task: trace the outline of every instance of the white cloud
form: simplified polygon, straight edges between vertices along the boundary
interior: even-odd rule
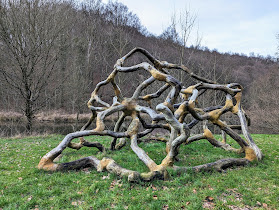
[[[161,34],[164,29],[170,24],[171,17],[174,11],[178,11],[182,9],[188,8],[193,15],[196,14],[199,28],[199,32],[203,38],[202,45],[209,47],[211,49],[217,48],[220,52],[233,52],[249,54],[251,52],[255,52],[255,54],[268,55],[274,56],[277,49],[278,41],[277,43],[276,36],[279,32],[278,22],[279,24],[279,1],[275,0],[243,0],[212,0],[208,1],[200,0],[143,0],[139,1],[127,0],[117,0],[128,6],[129,9],[138,15],[143,25],[151,32],[157,35]]]

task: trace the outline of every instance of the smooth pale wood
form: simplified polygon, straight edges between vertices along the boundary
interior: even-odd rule
[[[138,146],[137,141],[137,135],[135,135],[131,137],[131,148],[136,154],[141,161],[143,161],[143,162],[151,171],[157,168],[157,164],[147,155],[143,149]]]
[[[118,132],[121,126],[124,121],[126,116],[125,113],[122,113],[120,117],[116,123],[114,128],[114,132]],[[117,139],[115,136],[111,142],[110,149],[110,150],[114,150],[115,148],[116,143]]]

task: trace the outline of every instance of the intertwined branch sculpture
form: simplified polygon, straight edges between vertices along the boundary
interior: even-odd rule
[[[256,146],[247,129],[247,118],[241,106],[242,87],[238,83],[234,83],[223,85],[196,75],[183,65],[172,64],[165,61],[160,61],[156,59],[147,51],[141,48],[135,48],[126,55],[117,61],[112,72],[107,79],[97,84],[88,103],[88,107],[92,113],[90,120],[86,123],[80,131],[68,134],[59,145],[44,156],[43,156],[37,168],[49,171],[56,171],[94,167],[99,171],[107,170],[120,176],[127,176],[129,181],[143,180],[148,181],[158,177],[163,179],[167,177],[167,168],[172,168],[182,173],[187,171],[190,167],[179,167],[174,165],[179,148],[182,143],[188,144],[201,139],[207,139],[213,146],[240,153],[245,152],[245,158],[231,158],[219,160],[215,162],[193,167],[192,169],[196,171],[217,169],[215,170],[221,170],[233,166],[243,166],[254,160],[259,160],[263,157],[260,149]],[[63,152],[66,147],[77,149],[85,146],[92,147],[96,147],[102,152],[104,149],[103,145],[98,142],[88,142],[82,137],[91,135],[108,136],[113,137],[110,148],[112,150],[121,148],[125,143],[125,138],[129,138],[131,141],[130,145],[132,149],[150,170],[148,173],[141,173],[123,168],[117,164],[111,158],[104,158],[100,160],[93,156],[83,158],[72,162],[64,163],[55,163],[54,159]],[[166,140],[166,156],[158,166],[138,144],[139,140],[157,128],[164,129],[170,131],[169,139]],[[137,71],[144,70],[148,72],[151,76],[139,85],[134,92],[132,97],[128,98],[123,97],[119,88],[115,81],[115,76],[120,72],[124,73]],[[226,103],[222,106],[217,106],[202,108],[196,108],[197,99],[208,89],[216,91],[223,91],[226,95]],[[224,135],[229,135],[240,145],[241,149],[235,149],[226,143],[226,137],[222,142],[216,140],[206,125],[207,121],[219,127]],[[186,73],[191,77],[200,82],[195,85],[184,88],[182,83],[168,73],[171,69],[177,69]],[[111,105],[103,101],[98,94],[101,87],[111,83],[115,92],[115,96]],[[145,62],[128,67],[123,66],[124,62],[137,52],[143,54],[150,62]],[[157,105],[155,110],[150,107],[140,105],[142,101],[150,101],[161,96],[161,94],[171,88],[164,102]],[[220,116],[228,112],[230,112],[238,116],[240,122],[240,126],[232,125],[227,125],[225,121],[220,120]],[[105,118],[117,112],[122,112],[113,130],[105,130]],[[157,92],[143,96],[141,96],[142,91],[152,84],[155,80],[160,81],[164,84]],[[190,136],[190,130],[201,121],[204,122],[204,130],[202,134]],[[128,115],[133,119],[125,132],[119,132],[124,120]],[[141,116],[143,112],[153,120],[151,124],[146,123],[145,119]],[[86,130],[95,119],[96,117],[96,128],[92,130]],[[244,139],[233,130],[236,128],[241,129],[245,139]],[[188,124],[184,122],[186,115],[192,116],[192,121]],[[180,95],[183,99],[182,103],[175,104]],[[76,143],[70,142],[76,138],[80,138],[80,142]],[[140,125],[145,129],[140,132]],[[163,125],[160,121],[168,122]],[[99,103],[101,106],[94,106]]]

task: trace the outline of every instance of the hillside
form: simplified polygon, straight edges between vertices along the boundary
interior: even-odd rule
[[[53,1],[47,1],[31,5],[29,10],[23,9],[28,6],[26,1],[20,1],[9,7],[3,3],[1,7],[0,36],[1,47],[0,56],[0,96],[1,100],[0,107],[1,111],[23,112],[30,124],[38,110],[47,112],[59,110],[69,113],[89,113],[86,103],[96,84],[108,76],[117,60],[135,47],[143,47],[160,60],[165,60],[172,63],[182,63],[198,75],[224,84],[230,82],[239,82],[244,88],[244,107],[252,120],[252,133],[279,133],[278,121],[279,115],[277,110],[278,104],[277,99],[279,95],[278,65],[274,58],[267,58],[260,56],[248,56],[230,53],[222,53],[199,46],[184,46],[178,41],[173,38],[175,34],[170,33],[157,36],[150,34],[141,24],[139,18],[124,5],[117,2],[110,2],[106,4],[96,1],[81,5],[75,5],[69,2]],[[138,85],[138,81],[146,77],[146,73],[141,72],[130,77],[122,77],[118,75],[117,82],[125,95],[130,95],[132,89]],[[178,75],[180,79],[186,86],[195,82],[186,75]],[[112,90],[103,90],[102,97],[110,101]],[[142,62],[143,58],[139,56],[130,60],[130,64]],[[221,102],[216,94],[210,101]]]

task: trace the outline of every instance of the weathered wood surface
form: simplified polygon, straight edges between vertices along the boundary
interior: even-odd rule
[[[88,122],[82,127],[81,131],[68,134],[58,146],[43,156],[38,166],[39,169],[50,171],[77,170],[86,167],[92,167],[99,171],[105,170],[123,177],[127,177],[131,181],[143,180],[148,181],[157,178],[164,179],[168,177],[167,169],[171,168],[185,174],[190,169],[197,172],[214,170],[221,171],[229,167],[238,166],[246,166],[252,161],[262,160],[262,155],[261,150],[256,145],[248,131],[247,119],[249,120],[241,105],[241,99],[243,90],[242,86],[236,83],[226,84],[219,84],[215,81],[203,78],[195,74],[185,66],[169,63],[165,61],[160,61],[154,57],[147,51],[141,48],[135,48],[117,61],[111,74],[103,81],[97,84],[87,104],[92,113]],[[127,144],[125,138],[129,138],[131,148],[150,170],[146,173],[141,173],[123,168],[110,158],[104,158],[100,160],[93,156],[86,157],[72,162],[64,163],[57,163],[53,160],[60,155],[66,147],[78,150],[85,146],[98,148],[101,152],[105,150],[104,146],[98,142],[88,142],[82,137],[91,135],[105,136],[109,136],[113,137],[109,150],[118,150]],[[219,147],[225,150],[240,153],[245,153],[245,158],[234,158],[224,159],[191,168],[187,167],[179,167],[175,166],[176,158],[179,152],[179,148],[183,143],[186,145],[200,140],[205,138],[215,147]],[[158,166],[143,149],[138,146],[138,142],[142,141],[149,142],[143,139],[141,139],[156,129],[163,129],[170,132],[169,138],[155,137],[149,137],[150,140],[154,140],[161,141],[166,143],[166,156]],[[115,76],[119,73],[136,72],[141,70],[146,71],[150,76],[137,87],[131,98],[125,98],[115,80]],[[199,97],[206,93],[206,90],[221,91],[226,95],[226,101],[224,105],[220,105],[208,107],[198,108],[197,103]],[[185,88],[183,83],[168,73],[175,69],[185,72],[188,76],[198,81],[197,84]],[[111,105],[102,100],[99,94],[100,87],[111,84],[115,92],[115,96]],[[148,59],[149,63],[145,62],[131,66],[123,66],[126,60],[136,53],[141,53]],[[122,113],[113,130],[105,130],[105,118],[117,112]],[[228,125],[219,118],[226,113],[238,116],[240,125]],[[156,109],[142,105],[143,100],[150,103],[154,99],[160,98],[170,87],[170,89],[163,103],[157,104]],[[211,124],[220,128],[222,132],[223,142],[216,140],[206,124]],[[158,90],[146,95],[141,95],[143,91],[155,81],[159,81],[163,84]],[[190,136],[191,129],[201,122],[205,123],[203,133],[192,136]],[[236,141],[239,145],[241,149],[236,149],[226,143],[226,135],[228,135]],[[125,131],[121,131],[123,123],[126,117],[131,117],[132,121]],[[88,130],[88,129],[95,119],[97,124],[94,129]],[[142,115],[144,114],[150,118],[151,124],[146,122]],[[189,123],[184,122],[186,116],[190,116],[193,120]],[[245,137],[243,138],[233,129],[240,129]],[[80,138],[80,143],[74,143],[71,141],[76,138]],[[178,101],[179,95],[183,100]]]

